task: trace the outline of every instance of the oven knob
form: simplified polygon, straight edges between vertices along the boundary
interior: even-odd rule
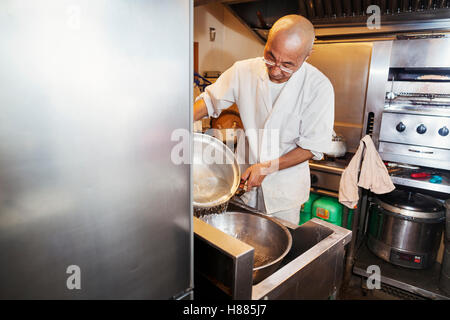
[[[449,129],[445,126],[441,128],[440,128],[438,132],[439,134],[439,135],[443,136],[447,136],[449,133]]]
[[[423,134],[427,131],[427,127],[426,129],[425,125],[422,124],[418,126],[416,130],[418,132],[416,133]]]
[[[406,126],[401,122],[397,124],[396,129],[398,132],[403,132],[406,128]]]
[[[311,174],[311,184],[316,184],[318,182],[318,178],[317,175],[313,174]]]

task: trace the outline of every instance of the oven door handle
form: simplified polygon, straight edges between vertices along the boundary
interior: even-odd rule
[[[435,152],[431,151],[423,151],[412,149],[408,149],[408,151],[418,153],[428,154],[432,154]]]

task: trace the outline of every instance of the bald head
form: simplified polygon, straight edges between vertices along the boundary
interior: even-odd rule
[[[268,41],[285,41],[287,46],[296,47],[300,50],[305,50],[309,52],[312,48],[315,36],[314,32],[314,28],[309,20],[299,15],[288,15],[283,17],[276,21],[269,32]]]
[[[294,71],[298,70],[304,61],[311,52],[315,37],[314,28],[310,21],[299,15],[288,15],[277,20],[270,30],[264,52],[264,57],[269,60],[276,62],[278,65]],[[290,76],[289,72],[287,73],[276,67],[269,68],[269,76],[272,81],[277,82],[284,82],[288,80]]]

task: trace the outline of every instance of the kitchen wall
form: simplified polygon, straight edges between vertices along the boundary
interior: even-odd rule
[[[211,3],[211,4],[199,6],[194,8],[194,41],[199,43],[199,71],[202,76],[205,71],[224,71],[228,68],[236,61],[251,58],[258,56],[262,56],[264,46],[251,31],[250,31],[220,3]],[[215,28],[216,35],[214,41],[210,41],[209,28],[211,27]]]

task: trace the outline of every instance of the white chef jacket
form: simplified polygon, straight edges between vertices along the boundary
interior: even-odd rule
[[[263,58],[260,57],[237,62],[220,76],[215,83],[205,88],[205,91],[197,99],[203,98],[210,117],[218,117],[221,111],[236,103],[239,109],[240,115],[245,130],[246,142],[239,138],[237,150],[237,158],[241,165],[248,159],[246,166],[257,163],[276,159],[294,149],[298,146],[304,149],[313,151],[315,155],[328,151],[331,145],[334,119],[334,91],[331,83],[326,76],[313,66],[305,62],[289,79],[276,100],[273,106],[269,86],[269,78]],[[309,199],[310,177],[308,160],[289,168],[277,171],[266,176],[261,185],[267,214],[298,207]],[[247,201],[256,197],[256,192],[247,192]],[[245,142],[248,146],[248,150],[244,151],[243,146]]]

